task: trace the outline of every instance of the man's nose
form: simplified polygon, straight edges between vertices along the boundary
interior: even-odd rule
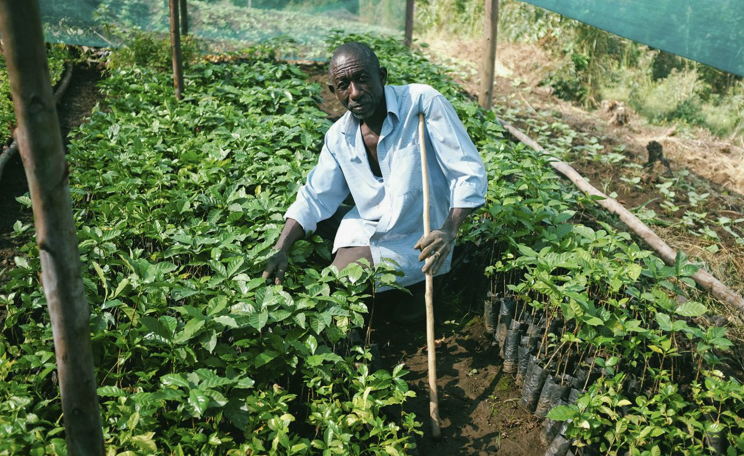
[[[349,95],[351,99],[355,99],[359,97],[361,94],[361,90],[360,92],[359,88],[356,83],[352,82],[350,84],[350,90]]]

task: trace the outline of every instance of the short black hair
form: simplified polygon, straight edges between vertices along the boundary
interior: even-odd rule
[[[372,64],[372,69],[375,73],[379,72],[380,66],[379,59],[369,45],[361,42],[349,42],[337,47],[333,53],[329,67],[329,74],[332,79],[332,71],[335,61],[338,57],[343,55],[357,57],[365,66]]]

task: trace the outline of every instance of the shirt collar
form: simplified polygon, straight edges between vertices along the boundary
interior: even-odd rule
[[[390,86],[385,85],[384,88],[384,93],[386,102],[387,114],[393,114],[398,121],[399,119],[399,107],[396,95],[394,89]],[[342,132],[347,138],[347,140],[354,137],[359,126],[359,120],[352,116],[350,112],[347,111],[345,124]]]

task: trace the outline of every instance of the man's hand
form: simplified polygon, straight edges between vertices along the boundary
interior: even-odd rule
[[[288,257],[286,252],[280,249],[267,260],[262,277],[269,285],[272,274],[274,277],[274,284],[279,285],[281,284],[288,266]]]
[[[445,262],[452,248],[453,243],[455,239],[455,235],[446,231],[440,230],[433,230],[427,235],[422,237],[413,248],[421,251],[419,258],[420,262],[428,259],[422,269],[423,274],[428,274],[435,275]]]
[[[288,218],[277,242],[274,248],[275,252],[266,262],[262,277],[269,285],[272,275],[274,278],[274,284],[279,285],[281,284],[288,266],[288,252],[292,246],[296,241],[304,236],[304,231],[301,225],[294,219]]]

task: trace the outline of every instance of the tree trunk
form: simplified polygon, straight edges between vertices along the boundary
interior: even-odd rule
[[[497,37],[498,26],[499,0],[485,0],[484,50],[481,65],[481,81],[479,97],[479,103],[482,108],[488,110],[492,109],[494,80],[496,61]]]
[[[31,195],[42,274],[42,285],[47,300],[52,326],[68,451],[70,456],[89,455],[103,455],[104,449],[90,337],[90,310],[84,294],[78,245],[67,180],[68,172],[49,74],[37,0],[24,1],[0,0],[0,33],[3,37],[6,62],[18,126],[17,137]]]
[[[550,161],[551,166],[570,180],[581,190],[592,196],[600,197],[595,202],[615,214],[637,235],[645,242],[669,265],[675,265],[677,253],[647,226],[639,219],[613,198],[610,198],[587,182],[575,169],[565,162],[558,160]],[[744,316],[744,299],[734,291],[727,287],[707,271],[700,269],[691,277],[698,285],[713,295],[713,297],[737,310],[740,316]],[[528,146],[539,152],[545,152],[539,144],[505,121],[498,119],[511,135]]]
[[[405,33],[404,44],[409,48],[411,48],[413,41],[413,35],[414,13],[414,8],[415,0],[406,0]]]
[[[181,46],[179,28],[179,0],[169,0],[170,12],[170,26],[171,44],[173,68],[175,93],[177,99],[181,100],[184,86],[183,81],[183,69],[181,51]]]

